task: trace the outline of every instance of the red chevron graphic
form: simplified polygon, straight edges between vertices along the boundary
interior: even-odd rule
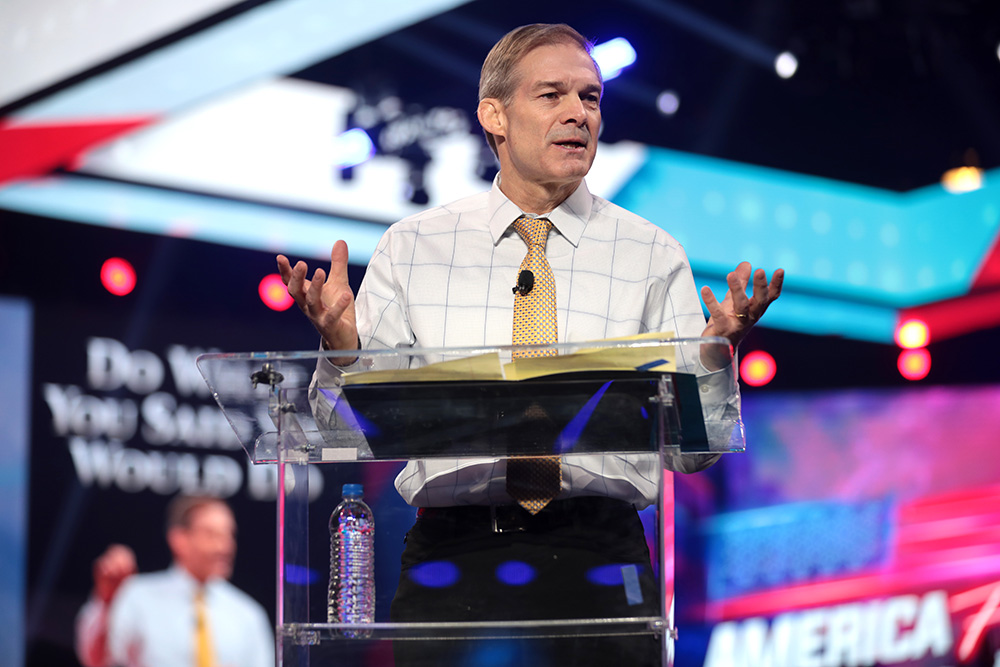
[[[42,176],[59,167],[71,167],[78,157],[88,150],[158,120],[156,116],[102,119],[90,121],[79,120],[70,122],[47,123],[13,124],[8,120],[0,120],[0,154],[4,157],[0,163],[0,186],[12,180]]]

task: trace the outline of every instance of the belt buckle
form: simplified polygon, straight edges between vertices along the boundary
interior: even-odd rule
[[[493,533],[502,533],[525,532],[527,528],[524,521],[524,512],[519,505],[490,505],[490,514]]]

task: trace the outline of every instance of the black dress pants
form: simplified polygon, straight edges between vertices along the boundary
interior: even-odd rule
[[[534,517],[517,506],[430,508],[422,510],[406,538],[400,581],[389,615],[394,622],[491,621],[655,616],[660,613],[659,587],[651,569],[649,554],[640,519],[632,505],[608,498],[588,497],[554,501]],[[660,641],[650,635],[480,640],[397,640],[393,645],[396,667],[602,666],[660,666]]]

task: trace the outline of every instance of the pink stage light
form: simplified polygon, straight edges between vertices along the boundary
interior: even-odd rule
[[[750,386],[763,386],[770,382],[774,377],[776,373],[776,363],[773,357],[766,352],[758,350],[746,354],[740,364],[740,374],[743,381]]]
[[[106,260],[102,265],[100,275],[102,285],[111,293],[117,296],[125,296],[133,290],[136,284],[136,272],[129,262],[121,258],[114,257]]]
[[[909,380],[914,381],[922,380],[928,375],[931,364],[931,360],[930,353],[924,348],[917,349],[906,349],[901,352],[898,359],[897,364],[899,371],[903,377]]]
[[[273,310],[278,311],[284,311],[291,307],[294,302],[278,274],[269,274],[260,281],[258,291],[260,297],[264,304]]]

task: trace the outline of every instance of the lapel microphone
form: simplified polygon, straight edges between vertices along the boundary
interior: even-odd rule
[[[522,270],[518,276],[516,286],[511,290],[515,294],[519,294],[523,296],[530,292],[534,285],[534,276],[532,272],[528,270]]]

